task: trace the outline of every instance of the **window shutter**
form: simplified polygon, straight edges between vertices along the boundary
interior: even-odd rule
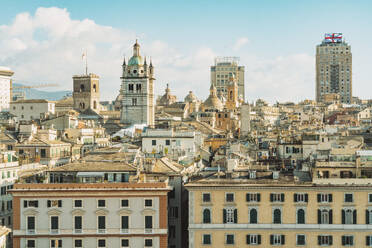
[[[24,208],[27,208],[27,201],[25,200],[23,201],[24,205]]]
[[[306,192],[305,197],[305,202],[308,202],[308,194]]]
[[[357,211],[355,208],[353,211],[353,224],[357,224]]]
[[[62,207],[62,200],[58,200],[58,207]]]
[[[371,244],[370,240],[370,236],[366,236],[366,245],[369,246],[370,246],[370,242]]]
[[[270,244],[273,245],[274,243],[274,236],[272,235],[270,235]]]
[[[260,193],[257,193],[257,201],[260,202]]]
[[[285,235],[281,235],[281,244],[284,245],[285,243]]]
[[[47,200],[47,207],[50,208],[51,206],[51,200]]]
[[[283,192],[281,195],[281,202],[284,202],[285,200],[285,194]]]
[[[250,194],[248,193],[246,193],[246,201],[249,202],[250,202]]]
[[[345,224],[345,211],[346,210],[342,209],[342,224]]]
[[[321,236],[318,236],[318,245],[321,245]]]
[[[273,193],[270,193],[270,202],[273,202]]]
[[[342,245],[344,246],[346,242],[345,241],[345,236],[342,236]]]
[[[329,194],[328,196],[329,202],[332,202],[332,194]]]
[[[369,221],[370,218],[369,215],[370,214],[368,208],[366,211],[366,224],[370,224]]]
[[[333,209],[329,210],[329,224],[333,224],[333,210],[331,210]]]
[[[317,196],[317,202],[321,202],[321,194],[318,193]]]
[[[260,244],[261,244],[261,235],[258,235],[258,239],[257,243]]]
[[[297,195],[298,194],[294,193],[294,202],[297,202]]]
[[[237,221],[238,218],[237,209],[234,209],[234,223],[238,223],[238,219]]]
[[[321,211],[322,210],[318,209],[318,224],[321,224]]]
[[[226,223],[226,209],[223,209],[223,223]]]
[[[250,244],[250,235],[246,235],[246,244]]]
[[[329,238],[329,245],[333,245],[333,236],[330,235]]]

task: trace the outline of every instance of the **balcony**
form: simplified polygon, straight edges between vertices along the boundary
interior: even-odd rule
[[[129,229],[113,228],[100,229],[92,228],[86,228],[82,229],[39,229],[17,230],[13,230],[14,235],[51,235],[49,234],[58,235],[81,235],[83,232],[85,236],[86,235],[109,234],[115,235],[126,234],[136,235],[151,234],[167,234],[167,229],[159,228],[127,228]],[[236,225],[238,224],[233,224]]]

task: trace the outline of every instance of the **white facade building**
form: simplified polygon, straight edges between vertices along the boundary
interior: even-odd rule
[[[17,121],[21,121],[24,120],[28,121],[38,119],[40,119],[42,115],[46,115],[55,114],[55,102],[42,99],[32,99],[28,100],[20,100],[13,102],[10,103],[10,113],[16,115],[17,117]]]
[[[72,247],[76,248],[87,247],[107,248],[112,247],[134,247],[163,248],[167,247],[167,193],[172,189],[164,183],[110,183],[98,184],[70,183],[67,190],[65,184],[17,184],[13,190],[13,194],[16,199],[15,204],[20,208],[13,213],[17,216],[14,231],[14,248],[27,247]]]
[[[202,134],[198,132],[188,131],[175,131],[171,129],[167,130],[159,129],[147,129],[142,135],[142,152],[147,153],[161,153],[172,156],[180,157],[184,156],[194,158],[202,145],[203,139]]]
[[[11,101],[11,84],[12,86],[11,76],[15,73],[6,67],[0,67],[0,111],[8,111],[9,109],[9,105]]]

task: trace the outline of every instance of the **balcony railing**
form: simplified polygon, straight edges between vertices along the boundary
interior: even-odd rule
[[[139,235],[148,234],[167,234],[167,229],[161,228],[130,228],[126,229],[118,228],[112,228],[100,229],[92,228],[76,229],[70,228],[72,229],[38,229],[18,230],[14,230],[14,235],[36,235],[34,234],[43,235],[51,235],[49,234],[57,235],[79,235],[84,233],[84,235],[105,234],[135,234]]]

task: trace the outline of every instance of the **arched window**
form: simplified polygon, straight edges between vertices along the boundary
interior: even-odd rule
[[[83,92],[85,89],[85,87],[82,83],[80,86],[80,92]]]
[[[93,108],[96,109],[97,108],[97,104],[95,100],[93,103]]]
[[[85,109],[85,103],[80,103],[79,105],[80,109]]]
[[[211,216],[210,216],[211,214],[209,209],[204,209],[203,212],[203,223],[210,223],[211,221]]]
[[[94,92],[97,92],[96,84],[94,84],[93,87]]]
[[[343,224],[352,224],[354,223],[353,216],[353,210],[349,209],[348,208],[345,212],[345,223]]]
[[[250,224],[257,224],[258,222],[257,218],[258,214],[257,215],[257,210],[253,208],[253,209],[250,210],[250,216],[249,214],[250,220]]]
[[[329,211],[325,209],[324,208],[321,212],[321,224],[329,224]]]
[[[297,224],[305,224],[305,211],[303,209],[299,209],[297,212]]]
[[[233,98],[233,91],[230,91],[230,100],[234,99]]]
[[[273,223],[276,224],[281,224],[281,210],[279,209],[275,209],[273,215]]]

